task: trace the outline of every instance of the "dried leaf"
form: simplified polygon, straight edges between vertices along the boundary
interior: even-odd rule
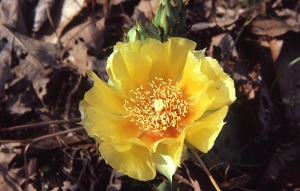
[[[77,65],[78,73],[84,76],[86,75],[86,68],[88,60],[87,55],[88,47],[83,43],[85,42],[78,41],[78,44],[69,51],[70,55],[66,60],[70,62],[67,63],[72,63],[72,65]]]
[[[0,185],[1,189],[6,190],[22,191],[22,189],[18,183],[13,180],[15,179],[10,178],[7,173],[8,173],[7,169],[5,169],[0,163]]]
[[[62,1],[56,1],[56,5],[52,8],[55,9],[53,13],[51,16],[54,26],[49,26],[48,25],[48,30],[51,31],[51,34],[45,37],[46,42],[57,43],[63,31],[67,25],[71,22],[73,18],[79,14],[81,10],[85,7],[85,0],[66,0]],[[55,31],[52,31],[53,27]]]
[[[283,21],[273,20],[256,20],[252,22],[251,27],[251,32],[257,35],[266,35],[270,37],[274,37],[282,35],[289,31],[299,32],[300,30],[298,27],[294,27],[290,26],[284,22]]]
[[[186,169],[188,176],[192,186],[193,186],[194,190],[195,191],[201,191],[201,189],[199,183],[194,174],[192,171],[192,169],[189,169],[187,165],[184,165]]]
[[[118,5],[124,2],[128,1],[130,0],[111,0],[108,2],[112,5]]]
[[[219,16],[215,18],[216,25],[220,27],[227,27],[234,24],[239,18],[241,14],[242,14],[246,11],[242,9],[241,8],[237,9],[226,8],[219,6],[216,7],[216,12],[215,14]]]
[[[8,168],[9,164],[13,159],[13,158],[17,156],[17,154],[19,154],[21,153],[15,150],[16,147],[20,146],[20,143],[7,143],[9,144],[4,144],[0,145],[0,164],[4,166],[2,167]]]
[[[281,121],[281,117],[278,110],[274,105],[275,104],[271,101],[271,97],[269,93],[268,88],[262,80],[259,85],[260,85],[259,89],[258,106],[257,112],[258,112],[259,131],[256,136],[254,140],[254,141],[258,143],[262,140],[270,138],[269,137],[270,132],[275,132],[279,127],[279,125]]]
[[[235,58],[238,58],[238,54],[235,45],[234,40],[229,33],[224,33],[213,37],[212,40],[209,50],[209,54],[212,55],[213,55],[214,48],[217,47],[221,49],[222,55],[223,58],[227,58],[229,55]]]
[[[283,40],[274,38],[275,39],[273,39],[269,41],[269,45],[272,56],[273,62],[277,62],[276,61],[279,55],[283,44]]]
[[[76,184],[71,185],[73,184],[69,181],[64,181],[63,183],[63,187],[61,189],[64,191],[76,191],[78,189],[78,185]]]
[[[32,111],[33,107],[42,109],[43,98],[47,93],[47,89],[46,87],[49,81],[48,75],[54,68],[58,68],[57,61],[59,59],[60,53],[59,48],[52,44],[42,42],[25,36],[18,33],[13,32],[1,24],[0,29],[2,32],[0,35],[4,46],[0,53],[3,64],[1,67],[1,72],[6,72],[0,79],[0,90],[3,83],[7,83],[6,89],[14,95],[7,96],[7,105],[6,103],[7,110],[14,114],[22,115],[27,112]],[[12,74],[16,77],[12,80],[8,81],[11,77]],[[14,63],[9,62],[14,59]],[[32,99],[36,97],[39,99]]]
[[[86,68],[88,63],[88,53],[87,55],[88,50],[92,50],[96,54],[100,54],[102,50],[103,40],[104,26],[105,22],[104,17],[96,22],[92,20],[88,20],[88,21],[82,24],[75,27],[62,36],[61,41],[64,46],[68,56],[62,62],[69,67],[77,69],[80,74],[85,75]]]
[[[0,186],[1,190],[10,190],[21,191],[22,189],[20,186],[18,179],[16,179],[14,172],[13,174],[14,169],[10,169],[9,166],[9,165],[12,161],[17,155],[17,153],[15,152],[11,152],[15,149],[13,148],[16,147],[20,145],[19,143],[9,143],[11,144],[1,145],[0,148]]]
[[[125,175],[123,174],[118,172],[117,170],[113,169],[113,171],[112,171],[109,183],[107,186],[107,190],[113,190],[117,191],[121,190],[122,186],[122,180],[121,182],[120,178]]]
[[[35,8],[34,15],[34,19],[32,31],[36,32],[39,31],[41,27],[47,19],[51,9],[54,4],[55,0],[39,0],[37,6]]]
[[[299,60],[294,63],[292,62],[300,57],[300,46],[299,48],[300,41],[300,37],[299,33],[290,33],[289,35],[285,35],[283,39],[283,43],[278,56],[275,62],[275,67],[278,77],[277,77],[280,89],[282,100],[284,104],[285,108],[285,117],[293,121],[295,126],[291,128],[299,129],[299,126],[295,125],[300,122],[300,106],[299,102],[300,98],[300,90],[299,86],[300,82],[300,62]],[[276,49],[271,49],[272,53],[276,51]],[[278,54],[277,52],[273,54]]]
[[[290,162],[295,160],[300,154],[300,146],[299,148],[300,140],[300,136],[298,136],[298,139],[292,142],[285,144],[282,145],[278,147],[277,152],[272,159],[269,164],[261,180],[261,183],[264,184],[268,183],[274,180],[278,177],[280,173],[285,167],[287,162]]]
[[[198,22],[200,23],[196,23],[192,25],[191,30],[191,31],[195,32],[199,32],[203,30],[205,30],[209,28],[212,28],[216,26],[216,23],[208,22]]]
[[[7,41],[7,39],[3,38],[1,39],[0,40],[1,47],[0,50],[0,63],[1,61],[0,68],[0,100],[4,98],[5,94],[4,89],[5,91],[5,83],[12,79],[13,76],[12,75],[10,70],[11,60],[11,54],[10,49],[11,51],[11,46]]]
[[[0,2],[0,23],[10,27],[10,28],[14,29],[19,32],[25,34],[27,33],[27,29],[25,25],[25,17],[23,16],[23,12],[22,10],[24,2],[19,0],[3,0],[1,1]]]
[[[153,14],[156,10],[158,6],[158,0],[154,0],[150,1],[146,0],[141,0],[143,1],[140,1],[137,7],[138,10],[144,13],[144,14],[148,20],[151,20],[152,16],[152,12]]]
[[[58,60],[60,55],[60,49],[57,45],[49,43],[47,43],[37,40],[30,38],[19,33],[14,32],[10,30],[6,27],[2,25],[0,25],[0,31],[2,31],[1,35],[0,33],[0,38],[6,38],[9,44],[10,43],[11,44],[13,49],[17,52],[17,56],[21,57],[21,59],[25,60],[29,59],[31,63],[32,62],[40,64],[44,67],[48,67],[50,66],[55,68],[59,67],[57,63]]]
[[[251,176],[250,175],[245,173],[246,174],[243,174],[237,177],[235,177],[227,181],[221,183],[220,186],[222,189],[223,190],[231,190],[236,188],[237,187],[241,188],[242,187],[249,183],[251,179]]]
[[[12,114],[21,115],[26,113],[32,111],[32,107],[31,109],[32,104],[28,104],[28,102],[24,104],[24,103],[22,100],[21,102],[22,96],[19,96],[14,98],[17,98],[17,101],[11,100],[7,102],[7,109],[11,115]]]

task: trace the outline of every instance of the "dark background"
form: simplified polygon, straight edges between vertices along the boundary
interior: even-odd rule
[[[80,119],[78,104],[87,90],[91,87],[91,83],[85,75],[85,68],[93,69],[103,80],[107,80],[105,69],[106,59],[112,51],[114,44],[122,39],[123,28],[130,28],[136,20],[147,22],[157,7],[157,1],[119,0],[72,0],[50,1],[26,0],[1,0],[0,5],[0,185],[2,190],[170,190],[214,190],[207,176],[193,158],[183,163],[174,176],[172,189],[164,176],[158,174],[154,180],[146,182],[137,181],[118,173],[107,165],[97,151],[97,146],[78,123]],[[197,49],[206,48],[206,54],[218,59],[223,68],[235,81],[237,100],[231,107],[226,118],[226,123],[213,148],[208,154],[200,155],[222,190],[300,190],[300,135],[300,32],[300,3],[296,0],[263,0],[259,1],[243,0],[191,0],[186,2],[187,37],[198,43]]]

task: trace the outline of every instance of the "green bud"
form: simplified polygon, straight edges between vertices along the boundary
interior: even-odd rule
[[[154,26],[156,26],[159,30],[160,34],[163,38],[163,42],[167,37],[174,36],[181,36],[181,37],[185,36],[186,32],[186,26],[185,15],[184,6],[182,0],[160,0],[159,6],[156,13],[153,18],[152,22]]]
[[[124,41],[131,42],[139,40],[145,40],[149,38],[153,38],[159,40],[161,40],[161,37],[159,36],[158,29],[154,26],[152,24],[148,25],[149,24],[144,24],[140,21],[137,21],[133,27],[133,28],[130,29],[125,36]]]

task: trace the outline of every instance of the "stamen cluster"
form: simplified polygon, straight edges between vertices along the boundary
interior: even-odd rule
[[[182,91],[179,89],[178,84],[173,85],[172,80],[165,81],[161,78],[157,78],[149,84],[149,87],[145,88],[141,85],[140,87],[135,90],[132,90],[133,96],[129,100],[125,100],[124,108],[129,112],[130,121],[135,123],[140,129],[145,130],[150,130],[153,132],[161,131],[159,132],[165,131],[169,128],[175,128],[180,131],[183,125],[183,120],[187,112],[187,108],[188,102],[183,98]]]

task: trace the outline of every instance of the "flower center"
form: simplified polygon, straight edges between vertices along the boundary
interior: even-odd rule
[[[169,79],[166,83],[162,78],[157,78],[151,82],[149,88],[145,89],[142,85],[138,88],[136,90],[132,90],[133,95],[130,100],[125,100],[124,108],[129,112],[130,121],[134,122],[140,129],[145,130],[150,130],[153,132],[161,132],[165,131],[169,128],[174,128],[181,131],[184,124],[183,120],[187,112],[187,107],[188,103],[183,98],[182,91],[178,88],[178,84],[172,86],[172,80]]]

